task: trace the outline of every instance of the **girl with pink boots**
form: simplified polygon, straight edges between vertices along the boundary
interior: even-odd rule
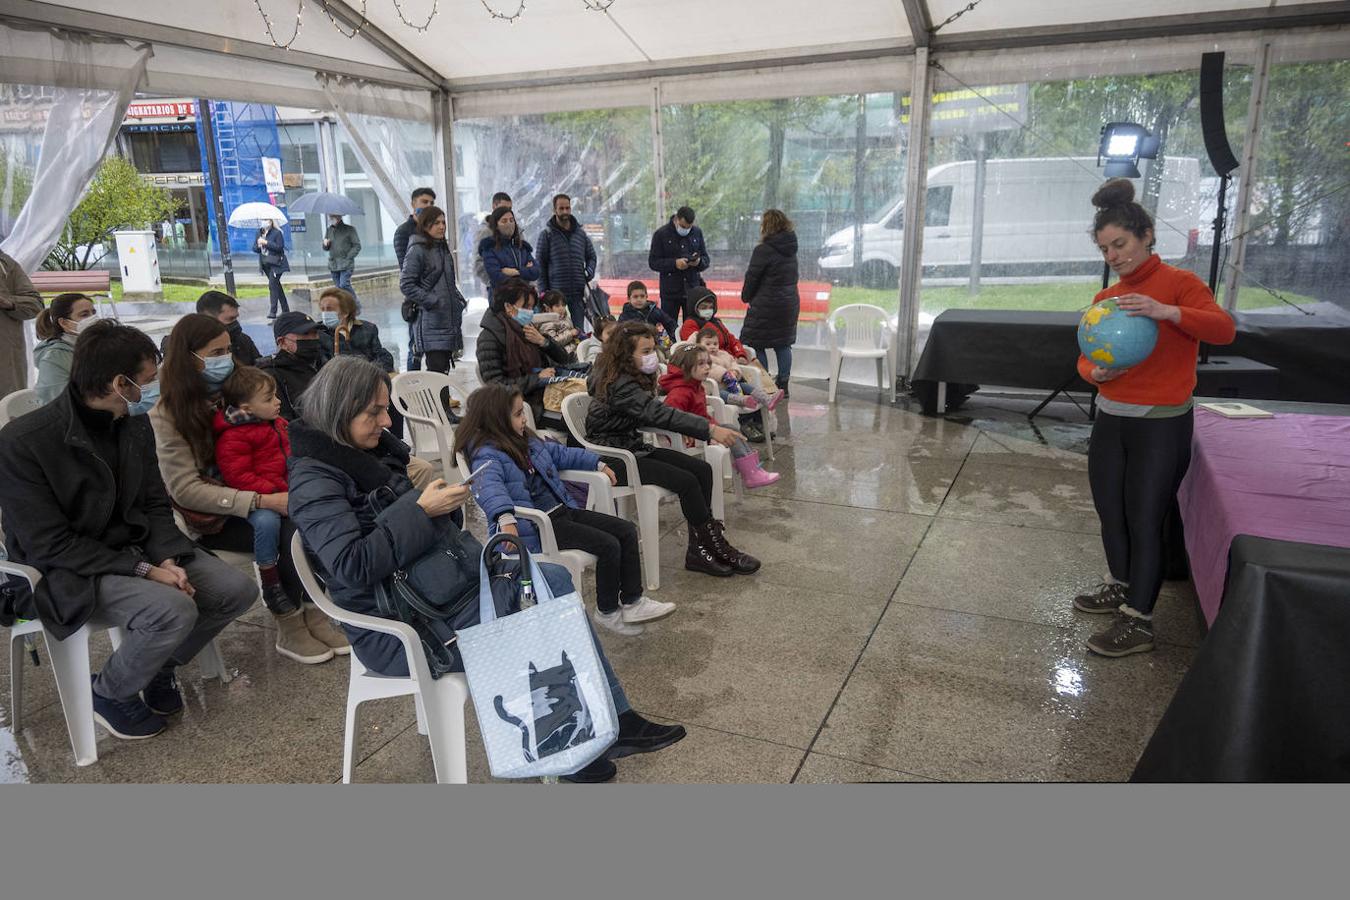
[[[665,393],[664,401],[666,405],[706,418],[711,424],[717,424],[708,412],[704,382],[710,375],[711,365],[709,351],[701,345],[686,345],[677,350],[672,357],[667,372],[659,381],[660,390]],[[733,466],[747,488],[758,488],[774,484],[780,478],[779,474],[765,471],[761,466],[758,452],[752,451],[744,439],[737,439],[730,447],[733,457]],[[692,445],[692,439],[686,438],[686,445]]]

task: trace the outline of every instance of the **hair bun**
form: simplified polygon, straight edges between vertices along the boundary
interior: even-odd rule
[[[1104,183],[1093,195],[1091,199],[1093,206],[1102,209],[1116,208],[1127,205],[1134,200],[1135,192],[1134,185],[1130,180],[1123,178],[1113,178]]]

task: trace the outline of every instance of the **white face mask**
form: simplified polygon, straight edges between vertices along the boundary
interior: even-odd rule
[[[697,311],[698,316],[703,319],[710,319],[713,315],[713,309],[710,307],[700,307]]]
[[[639,368],[642,373],[647,374],[655,374],[659,369],[659,360],[658,355],[654,352],[642,355]]]

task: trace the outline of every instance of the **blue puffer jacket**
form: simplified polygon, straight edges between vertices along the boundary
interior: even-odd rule
[[[518,277],[528,282],[536,281],[540,276],[540,269],[534,258],[533,249],[529,242],[522,239],[511,241],[498,246],[495,237],[487,237],[478,244],[478,252],[488,277],[489,289],[493,290],[508,277]],[[513,268],[519,271],[519,276],[507,276],[502,273],[502,268]]]
[[[553,216],[542,231],[536,244],[537,259],[541,274],[540,291],[559,290],[572,303],[584,299],[587,284],[596,273],[597,257],[592,241],[574,217],[570,230],[563,231]]]
[[[474,481],[471,486],[476,500],[490,523],[490,535],[497,533],[496,516],[512,511],[515,506],[533,507],[545,512],[561,503],[576,507],[558,471],[568,469],[596,471],[600,463],[599,455],[587,450],[569,447],[556,442],[534,438],[529,441],[530,460],[543,482],[541,493],[531,494],[529,476],[509,455],[493,444],[485,444],[474,450],[470,464],[471,471],[488,461],[492,463]],[[537,531],[533,523],[520,518],[517,522],[518,532],[532,552],[540,552],[541,548]]]
[[[404,297],[418,306],[419,314],[412,327],[413,337],[419,352],[462,350],[462,314],[467,303],[457,287],[454,262],[445,241],[433,241],[421,233],[413,235],[406,254],[400,280],[400,288]]]

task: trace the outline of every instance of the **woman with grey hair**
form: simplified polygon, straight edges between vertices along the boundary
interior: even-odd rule
[[[355,357],[339,357],[324,365],[301,399],[302,418],[290,424],[292,455],[289,464],[289,513],[336,604],[354,612],[378,616],[376,585],[438,546],[447,517],[454,528],[463,528],[462,508],[470,496],[469,488],[436,479],[419,491],[407,477],[408,448],[388,432],[390,377],[372,362]],[[607,781],[616,774],[615,758],[663,749],[685,737],[684,727],[661,725],[642,718],[631,706],[597,640],[619,718],[620,730],[617,741],[602,758],[564,780],[592,783]],[[401,643],[394,636],[344,626],[359,661],[376,674],[407,677],[409,669]],[[567,571],[546,563],[541,567],[553,591],[564,594],[573,590]]]

